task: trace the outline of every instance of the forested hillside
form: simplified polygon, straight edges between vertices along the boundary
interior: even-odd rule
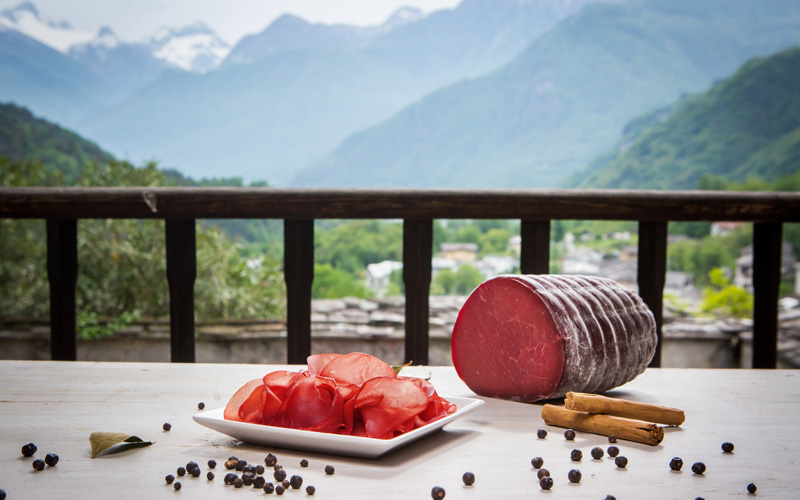
[[[683,94],[705,90],[717,79],[726,78],[752,56],[770,54],[797,44],[800,27],[800,3],[780,0],[707,0],[701,1],[643,0],[589,5],[533,42],[520,56],[498,71],[433,92],[381,124],[351,136],[326,158],[294,180],[297,186],[432,187],[554,187],[571,173],[588,165],[595,157],[612,148],[625,124],[640,113],[668,105]]]
[[[15,105],[0,103],[0,156],[5,156],[11,161],[24,160],[41,163],[48,174],[60,172],[68,183],[75,181],[83,165],[89,162],[102,162],[112,160],[111,156],[95,144],[82,138],[73,132],[33,116],[29,110]]]
[[[729,182],[742,183],[752,178],[772,183],[781,177],[800,171],[800,54],[799,46],[772,56],[752,59],[731,77],[714,85],[710,90],[681,100],[669,107],[649,113],[630,123],[620,144],[615,152],[597,160],[585,171],[578,173],[568,185],[576,187],[619,188],[695,189],[704,176],[716,176]]]

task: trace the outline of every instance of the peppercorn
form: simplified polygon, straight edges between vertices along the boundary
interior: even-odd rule
[[[256,474],[260,475],[264,474],[265,470],[265,467],[259,464],[257,466],[256,464],[255,470]]]
[[[199,467],[199,464],[193,461],[191,461],[187,463],[185,469],[186,467],[187,471],[195,467]]]
[[[265,465],[271,467],[277,464],[277,458],[274,454],[270,453],[266,455],[265,460]]]
[[[243,473],[248,473],[254,475],[256,474],[256,467],[252,465],[245,465],[242,470]]]
[[[209,481],[213,480],[215,477],[214,473],[212,471],[208,471],[206,476]]]
[[[168,485],[174,483],[172,482],[176,479],[175,478],[173,475],[169,474],[165,476],[165,480]]]
[[[539,479],[541,479],[545,477],[549,477],[550,475],[549,471],[546,469],[540,469],[537,473],[538,480]]]
[[[673,457],[669,464],[670,469],[674,471],[679,471],[682,469],[683,463],[682,459],[678,457]]]
[[[253,474],[249,473],[244,473],[241,477],[244,486],[252,486],[254,483],[255,477]]]
[[[628,463],[628,459],[624,456],[620,456],[615,459],[615,465],[619,468],[626,468]]]
[[[327,475],[333,475],[335,471],[334,467],[331,465],[326,465],[324,470]]]
[[[728,442],[724,442],[721,446],[723,452],[726,453],[731,453],[734,451],[734,447],[733,443]]]
[[[210,469],[214,469],[216,467],[217,463],[214,459],[209,459],[211,460],[208,460],[207,464]]]
[[[568,472],[568,478],[571,483],[580,483],[582,476],[581,472],[577,469],[573,469]]]
[[[283,481],[286,477],[286,471],[282,469],[279,469],[274,472],[273,477],[274,475],[275,480],[279,481]]]
[[[304,459],[303,458],[300,462],[300,466],[304,468],[309,466],[308,460]]]
[[[604,457],[604,452],[602,448],[598,447],[594,447],[591,451],[591,456],[595,459],[597,460],[602,459],[603,455]]]
[[[238,480],[238,475],[237,475],[233,473],[229,473],[224,476],[224,484],[228,485],[232,485],[237,478]]]
[[[553,485],[553,481],[551,477],[542,477],[539,483],[542,490],[549,490],[551,489]]]
[[[162,427],[164,431],[170,431],[171,429],[171,424],[169,423],[164,423]]]
[[[243,472],[244,468],[247,464],[247,461],[245,460],[238,460],[235,467],[237,471],[242,472]]]
[[[237,477],[233,482],[233,486],[236,488],[242,488],[244,484],[244,482],[242,478],[241,477]]]
[[[757,488],[755,484],[753,483],[751,483],[747,485],[747,489],[748,493],[753,494],[755,494],[757,490]]]
[[[180,476],[184,476],[186,473],[186,469],[183,467],[178,467],[177,470],[177,475]]]
[[[173,486],[176,491],[180,490],[182,486],[180,482],[175,482]]]
[[[235,458],[229,458],[224,464],[226,469],[231,470],[235,469],[239,461]]]
[[[609,446],[607,450],[608,455],[612,458],[618,456],[620,451],[618,447],[614,446]]]
[[[307,495],[312,496],[314,495],[315,491],[315,487],[311,485],[310,485],[306,487],[306,491]]]
[[[576,435],[575,431],[571,429],[568,429],[568,430],[564,432],[564,435],[565,439],[571,441],[575,439]]]
[[[193,467],[189,472],[192,477],[196,477],[195,478],[200,476],[201,472],[200,468],[196,466],[197,467]]]
[[[45,458],[44,460],[47,466],[54,466],[58,463],[59,459],[58,455],[54,453],[48,453]]]
[[[293,489],[300,489],[302,485],[303,481],[302,477],[298,475],[292,475],[290,479],[290,484]]]
[[[36,459],[32,464],[33,469],[37,471],[41,471],[45,468],[45,464],[43,460],[39,459]]]
[[[611,495],[607,495],[604,500],[617,500],[615,496]]]
[[[253,484],[254,488],[261,489],[265,486],[266,482],[266,479],[262,476],[256,476],[253,482]]]
[[[702,462],[697,462],[692,465],[692,472],[698,475],[702,475],[706,471],[706,467],[704,463]]]
[[[470,472],[465,472],[462,476],[462,480],[465,486],[471,486],[473,485],[475,481],[475,477],[474,473]]]
[[[284,479],[281,484],[283,486],[284,490],[288,490],[290,488],[290,484],[289,480],[285,479]]]
[[[203,410],[205,407],[205,406],[204,402],[199,402],[198,404],[198,408],[199,410]]]
[[[431,492],[431,496],[433,500],[440,500],[444,498],[446,493],[444,489],[445,488],[439,487],[441,486],[436,486],[432,488]]]
[[[273,468],[274,471],[282,470],[283,468],[283,466],[279,464],[275,464]]]
[[[266,482],[263,488],[264,492],[269,494],[273,493],[273,492],[275,488],[272,482]]]
[[[21,447],[21,452],[24,457],[31,457],[36,453],[37,449],[36,445],[32,442],[25,445]]]
[[[541,457],[534,457],[531,461],[531,465],[536,469],[540,469],[543,465],[543,458]]]
[[[609,436],[608,437],[608,442],[611,443],[617,443],[617,438],[615,435],[611,435]]]
[[[571,452],[570,456],[572,461],[577,462],[581,461],[583,456],[581,450],[575,449],[574,448]]]
[[[543,429],[539,429],[537,432],[537,436],[539,439],[543,439],[546,438],[547,434],[547,430]]]
[[[274,491],[277,495],[281,495],[283,494],[285,490],[283,486],[281,485],[277,485],[276,487],[275,485]]]
[[[5,500],[6,498],[6,492],[4,490],[0,489],[0,500]]]

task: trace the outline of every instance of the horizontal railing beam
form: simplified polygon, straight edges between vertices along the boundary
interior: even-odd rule
[[[750,192],[619,190],[401,189],[293,189],[271,188],[0,188],[0,218],[131,218],[135,219],[156,218],[192,219],[217,218],[297,219],[362,218],[379,219],[427,219],[450,218],[516,219],[533,221],[585,219],[589,220],[694,221],[800,222],[800,193]]]

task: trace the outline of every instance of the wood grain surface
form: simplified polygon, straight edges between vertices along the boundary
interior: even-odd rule
[[[591,458],[592,447],[608,448],[607,438],[579,432],[575,441],[565,441],[562,429],[546,427],[541,419],[541,405],[487,399],[483,408],[448,425],[444,431],[374,461],[248,445],[200,426],[191,419],[201,400],[208,410],[224,406],[231,394],[247,381],[282,367],[251,365],[1,361],[0,366],[0,485],[9,499],[168,498],[209,499],[263,497],[264,493],[239,490],[223,485],[223,461],[232,455],[260,464],[267,453],[273,451],[290,475],[298,474],[317,489],[314,498],[331,499],[384,498],[429,498],[432,486],[444,487],[447,499],[581,498],[601,499],[610,494],[619,499],[746,498],[749,482],[758,485],[757,498],[795,498],[800,486],[796,465],[800,443],[800,372],[779,370],[712,370],[648,369],[642,376],[608,395],[637,401],[683,408],[687,419],[681,428],[668,427],[662,444],[655,447],[621,441],[616,444],[629,461],[627,469],[618,469],[607,455],[598,461]],[[126,432],[156,443],[148,447],[91,460],[88,438],[92,431]],[[431,381],[442,395],[474,397],[450,367],[433,367]],[[38,473],[31,468],[32,458],[23,458],[19,449],[29,441],[38,445],[37,459],[52,451],[60,456],[59,464]],[[200,478],[183,477],[180,493],[167,486],[163,477],[192,460],[201,464]],[[540,455],[555,481],[551,492],[542,492],[529,461]],[[218,462],[214,481],[206,480],[207,461],[212,458]],[[567,472],[578,468],[584,476],[580,484],[569,484]],[[668,463],[677,455],[685,464],[682,472],[671,472]],[[702,476],[691,474],[692,463],[704,461],[708,471]],[[464,486],[460,477],[468,470],[476,475],[475,486]],[[735,444],[734,454],[724,454],[719,446],[727,440]],[[305,490],[285,492],[284,498],[307,498]],[[571,449],[583,450],[582,462],[570,462]],[[550,431],[545,439],[537,439],[536,431],[542,427]],[[334,465],[335,475],[326,476],[324,466]],[[173,424],[169,433],[161,430],[164,422]],[[306,469],[298,465],[303,457],[310,462]]]

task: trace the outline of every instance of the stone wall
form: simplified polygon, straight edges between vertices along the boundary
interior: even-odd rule
[[[365,351],[394,365],[404,362],[404,300],[400,297],[370,300],[355,299],[315,300],[312,304],[312,353]],[[666,312],[662,348],[662,366],[681,368],[732,368],[749,366],[751,337],[749,322],[736,322],[688,317],[674,317]],[[198,362],[219,363],[286,363],[286,329],[283,321],[237,321],[222,323],[197,323],[196,358]],[[93,340],[78,340],[78,359],[94,361],[143,361],[168,362],[170,357],[169,324],[164,320],[138,322],[111,336]],[[0,359],[49,359],[49,326],[46,321],[0,320]],[[451,365],[450,338],[454,324],[465,297],[448,297],[432,296],[430,303],[430,328],[429,363],[433,365]],[[800,367],[800,309],[781,314],[781,334],[779,344],[779,367]]]

